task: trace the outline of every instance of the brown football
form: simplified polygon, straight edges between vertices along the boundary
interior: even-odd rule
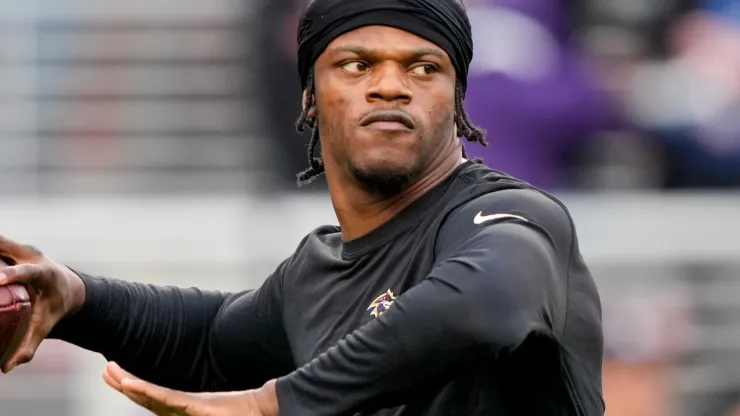
[[[0,369],[14,353],[20,345],[29,327],[32,309],[29,293],[23,285],[15,284],[8,284],[10,285],[0,286]],[[0,267],[8,266],[6,262],[0,259]]]

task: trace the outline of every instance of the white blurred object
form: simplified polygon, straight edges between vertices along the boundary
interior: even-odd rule
[[[96,21],[116,21],[130,19],[136,19],[140,21],[153,21],[182,20],[199,21],[229,17],[243,9],[245,2],[238,0],[214,0],[206,2],[194,0],[130,0],[126,1],[108,0],[26,0],[22,1],[2,0],[0,4],[0,11],[4,19],[15,20],[25,20],[38,18],[88,19]]]
[[[691,349],[693,342],[693,330],[691,320],[691,311],[686,295],[676,288],[664,285],[657,286],[651,282],[629,285],[629,290],[621,291],[613,287],[601,294],[604,305],[603,317],[604,321],[605,347],[611,359],[633,363],[672,362]]]

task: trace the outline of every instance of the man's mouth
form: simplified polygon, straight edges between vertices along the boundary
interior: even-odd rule
[[[412,130],[415,128],[415,124],[412,118],[402,111],[396,110],[384,110],[371,113],[362,119],[361,124],[364,127],[371,127],[375,129],[386,130]]]

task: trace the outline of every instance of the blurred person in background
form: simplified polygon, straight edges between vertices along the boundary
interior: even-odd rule
[[[646,68],[664,60],[667,52],[666,43],[668,31],[677,17],[692,9],[694,0],[640,0],[632,1],[610,0],[578,0],[568,3],[573,24],[577,31],[578,52],[586,57],[582,60],[589,69],[589,74],[597,78],[596,85],[602,89],[618,104],[620,117],[618,128],[599,131],[589,136],[588,140],[579,141],[570,157],[573,165],[573,180],[580,189],[613,190],[657,189],[664,185],[667,165],[664,146],[659,137],[642,123],[643,109],[636,105],[634,97],[637,89],[646,87],[635,82],[636,75]]]
[[[740,0],[705,0],[698,11],[689,15],[678,24],[675,32],[676,64],[685,74],[677,74],[676,84],[684,85],[688,88],[675,88],[686,94],[675,101],[684,101],[684,111],[676,110],[680,116],[666,134],[673,159],[670,185],[681,187],[740,187]]]
[[[669,33],[668,42],[670,55],[667,61],[644,67],[635,74],[632,104],[639,122],[658,136],[665,151],[667,166],[665,185],[670,188],[723,188],[740,186],[740,2],[736,0],[705,0],[700,2],[698,9],[676,21]]]
[[[620,126],[622,117],[616,103],[605,91],[598,78],[591,72],[590,65],[572,38],[574,28],[571,21],[569,6],[565,0],[468,0],[467,4],[473,24],[476,43],[475,58],[471,67],[470,86],[466,101],[470,109],[471,118],[487,131],[491,147],[470,149],[471,156],[482,157],[487,165],[521,178],[537,186],[552,190],[571,187],[569,157],[583,142],[598,132]]]

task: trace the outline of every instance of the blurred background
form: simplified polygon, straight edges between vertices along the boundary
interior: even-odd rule
[[[0,234],[37,246],[57,260],[90,273],[139,281],[233,291],[257,286],[314,226],[336,222],[322,181],[297,190],[294,175],[307,165],[307,137],[296,134],[293,125],[301,109],[295,61],[295,26],[305,0],[106,0],[0,1]],[[606,347],[604,384],[608,416],[740,416],[740,82],[740,0],[466,0],[477,41],[467,102],[473,121],[489,130],[489,148],[468,145],[468,151],[493,166],[557,194],[569,207],[577,224],[582,250],[602,293]],[[46,340],[33,362],[0,379],[0,415],[129,416],[146,414],[106,387],[101,378],[105,359],[60,342]]]

